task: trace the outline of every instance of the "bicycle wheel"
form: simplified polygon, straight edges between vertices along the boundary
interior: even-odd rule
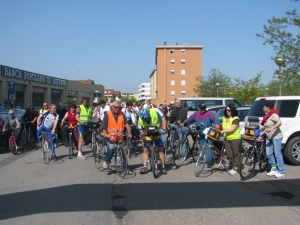
[[[15,156],[17,153],[18,152],[15,138],[11,136],[9,139],[9,147],[11,151]]]
[[[192,149],[192,156],[194,161],[197,162],[199,154],[200,147],[199,145],[199,141],[197,138],[194,142],[191,151]]]
[[[105,143],[99,143],[95,144],[97,145],[96,151],[94,157],[95,167],[100,170],[102,167],[103,169],[103,164],[105,160],[105,156],[107,149],[107,147]]]
[[[131,157],[131,150],[132,146],[131,142],[132,144],[132,139],[127,137],[126,140],[126,147],[125,145],[126,153],[127,153],[129,158]]]
[[[27,134],[26,128],[24,127],[22,134],[21,140],[22,138],[22,144],[23,146],[27,146],[28,145]]]
[[[51,161],[52,156],[52,152],[50,148],[50,144],[49,140],[44,140],[42,143],[42,149],[43,157],[43,161],[46,165],[47,164]]]
[[[158,178],[159,173],[158,162],[158,153],[156,148],[157,148],[156,146],[152,146],[150,147],[151,155],[151,166],[154,178]]]
[[[202,150],[199,151],[199,155],[197,160],[196,163],[194,170],[194,175],[197,177],[201,174],[206,164],[207,160],[208,146],[205,144],[202,149]]]
[[[31,134],[30,134],[28,139],[29,141],[30,146],[32,147],[36,147],[36,141],[33,135]]]
[[[182,166],[182,165],[187,158],[188,156],[189,146],[188,139],[185,139],[185,140],[178,145],[177,145],[174,154],[173,152],[173,157],[175,166],[179,167]]]
[[[259,166],[260,172],[264,172],[267,169],[268,165],[268,159],[266,154],[266,150],[263,144],[261,147],[262,151],[261,149],[261,154],[259,156]]]
[[[255,151],[253,147],[249,147],[242,155],[240,161],[239,168],[239,172],[241,179],[245,180],[249,179],[253,175],[256,163],[256,155]]]
[[[115,164],[117,173],[120,178],[124,178],[126,174],[127,166],[126,154],[124,150],[124,149],[119,147],[119,148],[116,149],[115,160]]]
[[[72,134],[70,134],[69,137],[69,159],[71,159],[74,155],[74,151],[73,138]]]

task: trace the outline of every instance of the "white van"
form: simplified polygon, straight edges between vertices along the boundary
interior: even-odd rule
[[[300,96],[276,96],[274,97],[261,97],[257,98],[251,107],[245,119],[245,123],[247,123],[249,117],[249,120],[253,118],[257,118],[260,122],[264,114],[262,109],[264,101],[268,100],[274,103],[274,107],[279,114],[282,124],[280,128],[283,134],[282,144],[283,154],[284,158],[288,163],[296,165],[300,165]]]
[[[177,98],[181,100],[183,106],[187,108],[188,110],[188,117],[194,113],[194,112],[199,110],[199,105],[204,104],[208,107],[219,105],[223,105],[225,106],[229,104],[233,104],[236,107],[242,106],[243,105],[234,98],[218,97],[193,97],[191,98]]]

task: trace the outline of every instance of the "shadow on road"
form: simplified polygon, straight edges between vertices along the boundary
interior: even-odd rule
[[[207,208],[255,207],[282,206],[282,201],[276,201],[274,196],[281,197],[286,195],[272,192],[268,193],[259,192],[253,187],[264,186],[266,182],[262,182],[199,182],[177,183],[146,183],[124,184],[84,184],[70,185],[52,188],[1,195],[0,198],[1,207],[0,220],[43,213],[87,211],[119,211],[122,215],[128,211],[143,210],[159,210],[182,209]],[[267,181],[269,186],[276,181],[276,186],[291,187],[296,193],[286,193],[288,204],[291,206],[300,206],[299,192],[300,180],[273,180]],[[122,204],[117,203],[120,198],[122,199]],[[249,188],[244,188],[246,184]]]

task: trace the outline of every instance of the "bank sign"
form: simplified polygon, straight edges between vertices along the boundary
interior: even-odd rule
[[[68,81],[64,79],[61,79],[53,77],[43,75],[25,71],[9,67],[3,66],[1,66],[1,75],[2,77],[13,78],[30,81],[34,82],[43,83],[49,85],[65,86],[66,88],[68,85]]]

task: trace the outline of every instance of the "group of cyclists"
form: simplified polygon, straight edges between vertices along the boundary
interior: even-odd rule
[[[77,160],[84,160],[86,159],[82,152],[82,146],[85,136],[89,129],[89,123],[92,119],[96,119],[101,123],[100,130],[102,134],[106,139],[107,152],[103,164],[104,169],[108,169],[111,159],[116,139],[114,135],[119,134],[124,134],[127,130],[127,136],[133,140],[133,147],[137,149],[138,140],[141,136],[143,146],[142,161],[143,165],[140,170],[140,174],[148,173],[147,164],[149,156],[149,146],[153,141],[157,148],[161,165],[161,174],[168,174],[165,165],[164,143],[161,135],[167,135],[169,129],[176,129],[180,144],[182,137],[181,128],[187,125],[193,123],[200,127],[198,134],[200,148],[201,150],[206,140],[205,128],[210,127],[215,123],[216,127],[225,138],[225,147],[230,166],[229,174],[234,175],[238,174],[238,169],[240,154],[239,149],[242,137],[240,131],[239,120],[236,108],[231,104],[226,106],[222,121],[217,121],[213,114],[206,110],[206,104],[201,104],[198,110],[187,119],[187,109],[183,107],[180,99],[175,99],[175,103],[171,106],[163,105],[156,106],[151,104],[150,99],[143,104],[137,105],[132,102],[128,102],[123,105],[118,101],[114,101],[110,106],[103,100],[97,104],[89,105],[89,98],[83,98],[80,105],[71,104],[63,116],[58,114],[56,105],[52,103],[49,107],[45,101],[43,107],[37,115],[33,107],[29,107],[26,113],[23,117],[23,121],[30,121],[35,128],[31,130],[36,133],[37,147],[41,147],[41,132],[46,131],[50,141],[58,128],[67,133],[64,129],[70,127],[77,127]],[[18,120],[14,115],[14,110],[9,110],[10,116],[3,127],[3,131],[7,130],[6,135],[6,141],[12,130],[16,132],[20,125]],[[207,160],[207,168],[213,167],[214,159],[211,149],[208,149]],[[149,126],[156,126],[158,130],[158,134],[153,137],[146,133]],[[55,145],[51,145],[52,158],[57,159],[55,149]],[[68,142],[67,135],[61,135],[66,147]],[[127,174],[133,174],[128,168]],[[8,140],[6,142],[6,150],[8,147]],[[17,132],[14,137],[18,137]],[[67,126],[64,126],[67,120]],[[124,141],[123,137],[120,142]],[[16,139],[17,143],[20,141]]]

